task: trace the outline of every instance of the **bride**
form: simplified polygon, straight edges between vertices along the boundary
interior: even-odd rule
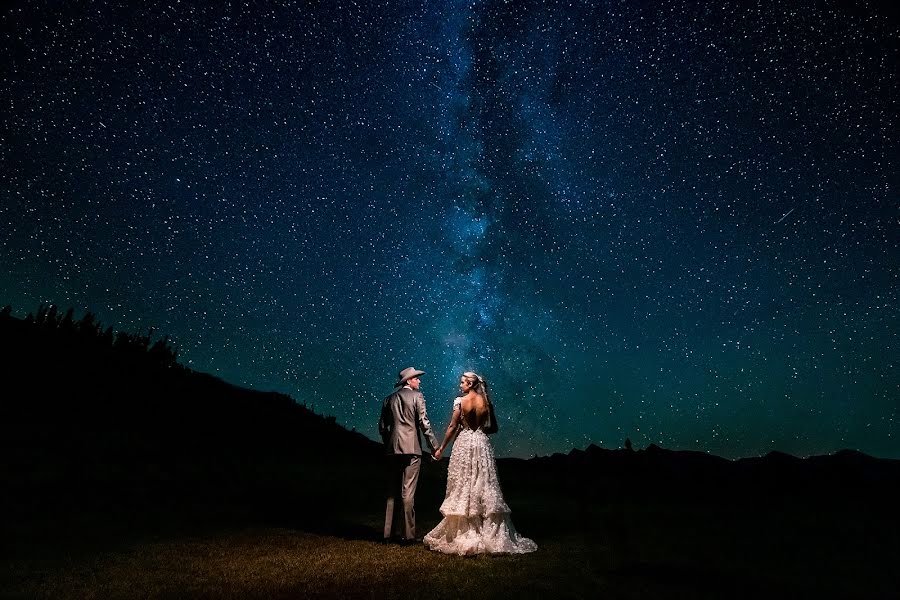
[[[447,446],[456,438],[449,465],[446,495],[440,509],[444,519],[422,539],[427,548],[444,553],[461,555],[534,552],[538,547],[532,540],[518,535],[510,518],[510,510],[504,500],[497,476],[496,464],[492,445],[486,434],[497,432],[497,425],[494,421],[486,384],[483,378],[472,372],[465,372],[460,379],[460,389],[463,395],[454,400],[452,416],[442,444],[434,454],[434,459],[440,459]]]

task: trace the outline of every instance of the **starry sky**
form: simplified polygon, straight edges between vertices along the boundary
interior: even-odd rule
[[[376,439],[379,405],[404,366],[420,367],[431,421],[442,436],[461,371],[474,369],[488,380],[501,425],[494,441],[500,456],[541,455],[594,444],[703,450],[731,458],[778,450],[804,456],[849,448],[900,459],[900,377],[898,373],[898,21],[880,2],[470,1],[175,2],[5,2],[0,12],[0,299],[22,317],[43,302],[95,312],[103,323],[128,332],[150,327],[173,336],[182,363],[236,384],[281,392]]]

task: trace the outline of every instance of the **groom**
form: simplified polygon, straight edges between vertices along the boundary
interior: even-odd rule
[[[414,499],[420,467],[422,451],[419,438],[420,431],[424,434],[429,447],[434,452],[438,445],[427,416],[424,398],[419,390],[422,371],[409,367],[401,371],[393,392],[384,399],[379,422],[379,431],[385,446],[387,468],[388,486],[384,531],[384,541],[390,541],[393,532],[402,532],[402,542],[410,543],[417,541],[415,523]],[[399,495],[402,505],[396,501]]]

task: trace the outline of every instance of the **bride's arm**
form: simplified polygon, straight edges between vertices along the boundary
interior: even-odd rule
[[[434,459],[439,460],[442,456],[443,452],[450,443],[454,440],[459,429],[461,410],[460,406],[456,404],[453,409],[450,422],[447,428],[444,439],[440,447],[434,453]]]

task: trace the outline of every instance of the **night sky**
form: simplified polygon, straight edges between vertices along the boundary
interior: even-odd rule
[[[0,14],[0,298],[20,318],[43,302],[95,312],[103,323],[128,332],[150,327],[173,336],[182,363],[240,385],[281,392],[376,439],[379,405],[403,367],[420,367],[431,420],[442,436],[461,371],[476,370],[489,381],[501,425],[494,441],[500,456],[530,456],[588,446],[656,445],[739,457],[779,450],[803,456],[849,448],[900,459],[898,132],[898,23],[882,2],[563,2],[493,1],[347,2],[316,2],[90,2],[4,2]]]

